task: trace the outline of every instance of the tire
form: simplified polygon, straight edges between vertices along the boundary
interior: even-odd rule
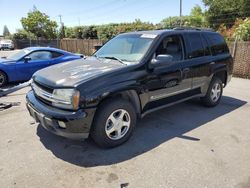
[[[216,78],[218,77],[213,77],[210,83],[209,87],[205,96],[201,98],[202,103],[206,106],[209,107],[213,107],[219,104],[220,102],[223,91],[223,84],[221,80],[222,79]]]
[[[90,135],[96,144],[103,148],[110,148],[118,146],[122,144],[128,140],[132,134],[133,131],[136,124],[136,113],[134,108],[131,103],[123,99],[118,98],[116,99],[109,99],[105,101],[99,106],[94,119]],[[116,130],[120,130],[120,135],[119,131]]]
[[[7,76],[4,72],[0,71],[0,87],[2,87],[6,85],[7,83]]]

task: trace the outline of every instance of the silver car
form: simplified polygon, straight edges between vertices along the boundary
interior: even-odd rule
[[[1,40],[0,41],[0,50],[5,49],[15,50],[14,49],[14,44],[12,40],[7,39],[3,39]]]

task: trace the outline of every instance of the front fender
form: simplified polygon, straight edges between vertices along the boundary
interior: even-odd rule
[[[98,105],[102,100],[108,97],[111,97],[118,93],[120,93],[128,91],[134,91],[138,94],[142,92],[143,88],[135,83],[137,82],[132,80],[130,81],[112,84],[95,91],[96,92],[92,92],[87,95],[86,94],[83,98],[84,101],[82,101],[84,105],[83,107],[94,107]]]

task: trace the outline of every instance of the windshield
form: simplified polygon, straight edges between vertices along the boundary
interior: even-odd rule
[[[22,58],[24,56],[30,52],[30,51],[26,49],[22,49],[24,50],[18,51],[18,52],[11,55],[7,57],[7,59],[14,60],[18,60]]]
[[[130,34],[132,35],[121,35],[117,37],[116,37],[105,44],[101,49],[97,51],[94,55],[100,58],[115,58],[120,60],[126,63],[126,64],[133,63],[133,64],[138,63],[143,57],[149,48],[151,44],[156,36],[156,35],[135,34]]]

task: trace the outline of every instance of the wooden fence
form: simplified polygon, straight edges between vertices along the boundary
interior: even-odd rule
[[[233,72],[234,76],[243,78],[247,78],[250,79],[250,41],[246,42],[237,42],[235,45],[235,52],[233,52],[234,47],[234,43],[232,42],[228,44],[230,50],[233,55],[234,53],[234,68]]]
[[[95,51],[95,46],[97,46],[102,45],[102,41],[97,39],[64,39],[60,41],[60,48],[64,50],[76,53],[80,53],[86,55],[92,55]]]

